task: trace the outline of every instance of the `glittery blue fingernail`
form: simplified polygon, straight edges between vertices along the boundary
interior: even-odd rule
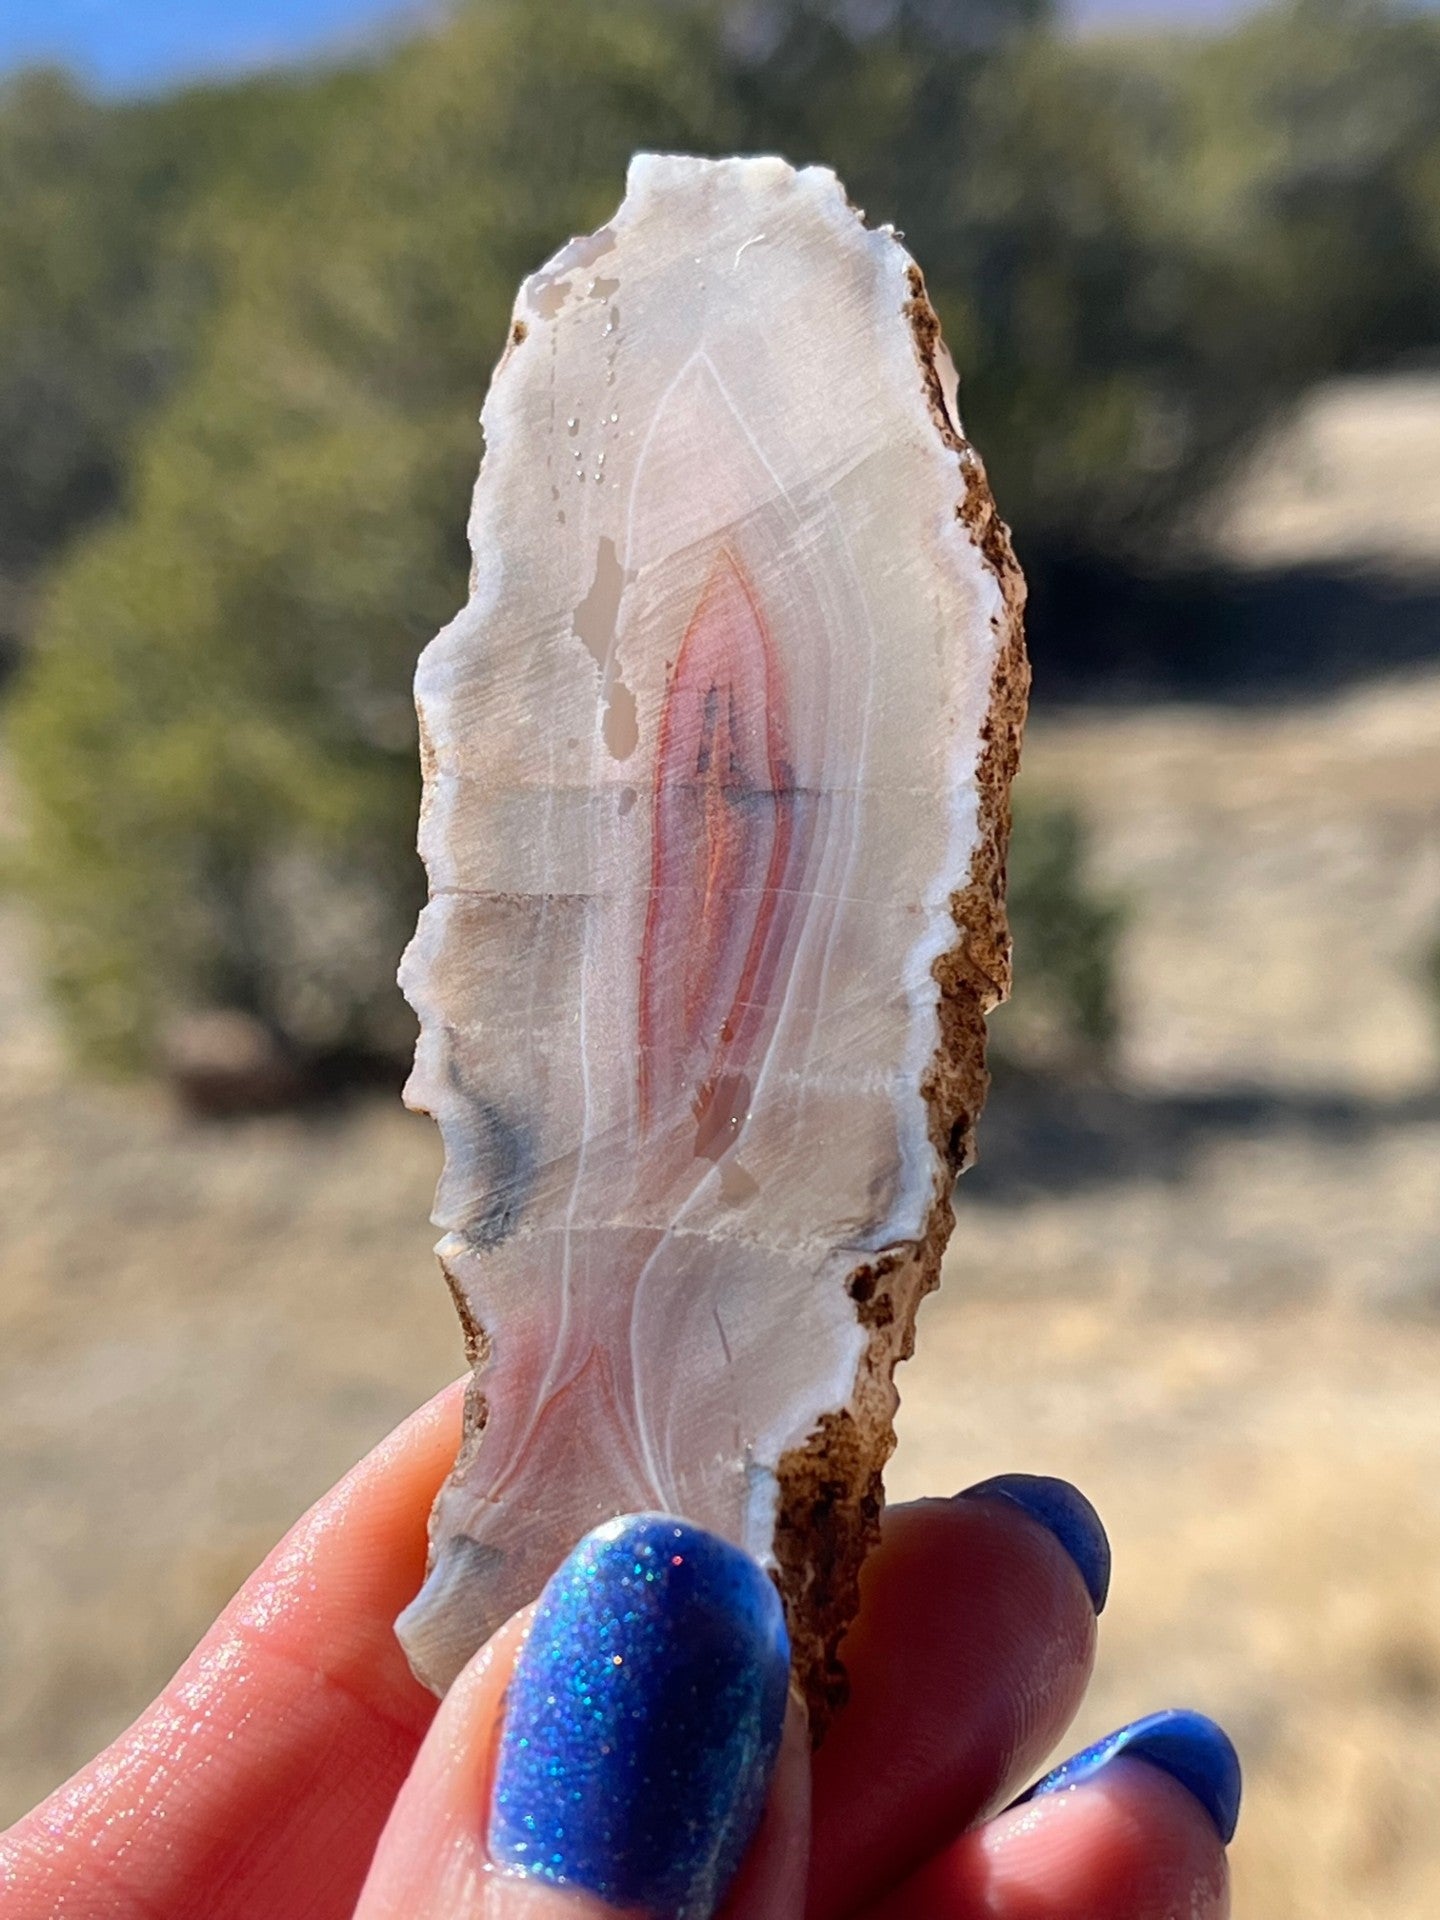
[[[1091,1503],[1069,1481],[1047,1476],[1014,1473],[994,1477],[965,1490],[958,1498],[1003,1500],[1022,1509],[1050,1531],[1078,1568],[1097,1615],[1104,1610],[1111,1576],[1111,1548],[1103,1524]]]
[[[709,1920],[729,1886],[760,1820],[786,1711],[790,1649],[781,1605],[773,1584],[749,1556],[711,1534],[662,1515],[638,1515],[610,1522],[585,1537],[546,1586],[508,1691],[488,1839],[497,1866],[592,1892],[614,1905],[666,1920]]]
[[[1062,1764],[1025,1793],[1015,1804],[1078,1786],[1119,1757],[1142,1759],[1164,1770],[1184,1786],[1209,1814],[1223,1842],[1228,1845],[1237,1826],[1242,1788],[1241,1765],[1231,1740],[1214,1721],[1196,1711],[1171,1709],[1149,1715],[1113,1733]]]

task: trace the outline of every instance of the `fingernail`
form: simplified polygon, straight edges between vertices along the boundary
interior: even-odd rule
[[[1108,1536],[1096,1510],[1080,1491],[1062,1478],[1016,1473],[997,1476],[967,1489],[957,1498],[1004,1500],[1024,1511],[1050,1531],[1077,1566],[1097,1615],[1104,1611],[1111,1574],[1111,1550]]]
[[[781,1736],[788,1688],[789,1646],[781,1604],[772,1583],[748,1555],[707,1532],[661,1515],[637,1515],[610,1522],[586,1536],[548,1582],[508,1690],[488,1841],[496,1865],[560,1885],[577,1887],[660,1920],[706,1920],[719,1905],[758,1825]]]
[[[1110,1735],[1065,1762],[1022,1795],[1014,1805],[1084,1783],[1120,1756],[1142,1759],[1164,1770],[1184,1786],[1209,1814],[1223,1842],[1228,1846],[1237,1826],[1242,1790],[1241,1766],[1235,1748],[1223,1729],[1206,1715],[1190,1710],[1169,1709],[1144,1717]]]

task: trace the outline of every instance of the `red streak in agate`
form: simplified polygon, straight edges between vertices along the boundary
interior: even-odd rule
[[[718,1159],[742,1127],[751,1089],[746,1072],[772,1024],[771,996],[783,929],[776,924],[793,831],[794,797],[785,739],[784,694],[774,650],[751,588],[733,555],[722,551],[710,572],[668,680],[660,721],[653,796],[651,886],[640,965],[640,1098],[642,1127],[672,1120],[677,1097],[689,1093],[698,1153]]]

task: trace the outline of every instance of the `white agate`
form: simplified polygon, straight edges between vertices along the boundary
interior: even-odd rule
[[[954,416],[954,386],[913,263],[891,232],[867,230],[830,172],[780,162],[638,156],[616,219],[527,280],[482,417],[487,449],[469,524],[475,561],[469,605],[423,654],[416,680],[426,763],[420,845],[432,891],[401,975],[422,1029],[406,1100],[439,1120],[447,1155],[434,1218],[477,1363],[468,1440],[434,1511],[431,1576],[398,1627],[417,1672],[441,1690],[492,1628],[530,1598],[583,1531],[618,1512],[657,1508],[705,1524],[779,1569],[812,1693],[823,1693],[890,1442],[894,1369],[949,1228],[948,1191],[983,1089],[978,1013],[1005,985],[998,852],[1023,695],[1014,565]],[[820,1593],[812,1574],[826,1551],[842,1593]]]

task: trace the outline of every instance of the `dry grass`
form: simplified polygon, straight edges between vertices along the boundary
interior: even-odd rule
[[[1249,1320],[1138,1312],[1118,1298],[1081,1307],[963,1303],[960,1283],[933,1308],[908,1379],[893,1490],[903,1496],[1016,1466],[1069,1475],[1092,1495],[1110,1527],[1117,1565],[1096,1685],[1076,1733],[1081,1741],[1161,1704],[1201,1705],[1230,1727],[1246,1759],[1248,1800],[1235,1853],[1238,1913],[1283,1920],[1324,1913],[1331,1920],[1416,1920],[1432,1914],[1440,1848],[1433,1812],[1440,1794],[1440,1443],[1440,1331],[1338,1314],[1319,1304]]]
[[[1122,1287],[1077,1302],[1015,1284],[1063,1242],[1066,1203],[964,1212],[952,1275],[925,1313],[919,1357],[907,1371],[894,1492],[943,1491],[1013,1466],[1070,1474],[1096,1498],[1114,1535],[1118,1572],[1095,1695],[1077,1739],[1160,1703],[1198,1703],[1233,1728],[1248,1762],[1250,1799],[1236,1856],[1242,1914],[1407,1920],[1431,1913],[1440,1846],[1432,1814],[1440,1783],[1440,1328],[1335,1307],[1322,1294],[1264,1313],[1198,1314]],[[288,1521],[376,1436],[456,1367],[458,1340],[428,1257],[424,1210],[435,1157],[429,1129],[377,1105],[317,1129],[281,1121],[199,1132],[176,1123],[158,1103],[70,1092],[38,1140],[35,1109],[15,1111],[0,1155],[26,1205],[5,1209],[0,1468],[9,1531],[3,1591],[0,1804],[16,1813],[126,1722]],[[962,1269],[980,1252],[1001,1281],[981,1289]]]
[[[1273,1111],[1239,1129],[1209,1123],[1170,1165],[1129,1162],[1066,1184],[1037,1148],[1033,1195],[971,1183],[945,1289],[924,1311],[919,1356],[907,1371],[893,1492],[947,1491],[1007,1467],[1065,1473],[1091,1493],[1111,1528],[1118,1567],[1096,1688],[1076,1741],[1161,1703],[1194,1703],[1224,1718],[1244,1750],[1250,1791],[1236,1852],[1239,1914],[1270,1920],[1429,1920],[1440,1868],[1440,1242],[1439,1121],[1420,1095],[1435,1059],[1397,927],[1425,924],[1435,897],[1435,781],[1380,779],[1399,741],[1430,725],[1429,768],[1440,764],[1440,698],[1397,695],[1390,725],[1369,706],[1280,733],[1220,718],[1078,723],[1037,738],[1030,776],[1078,792],[1095,820],[1106,869],[1144,904],[1130,951],[1132,1121],[1139,1142],[1177,1091],[1246,1069],[1277,1095]],[[83,1089],[66,1079],[33,1001],[15,928],[0,926],[0,1490],[7,1526],[0,1590],[0,1816],[17,1813],[118,1730],[173,1667],[246,1571],[312,1497],[460,1362],[459,1336],[430,1258],[425,1214],[438,1156],[430,1127],[378,1102],[319,1123],[279,1119],[203,1130],[181,1124],[158,1097]],[[1338,1131],[1312,1104],[1328,1065],[1360,1102]],[[1263,1015],[1237,1000],[1236,943],[1250,937]],[[1339,896],[1358,870],[1369,906],[1358,919]],[[998,1161],[1013,1118],[998,1106],[989,1133]]]

